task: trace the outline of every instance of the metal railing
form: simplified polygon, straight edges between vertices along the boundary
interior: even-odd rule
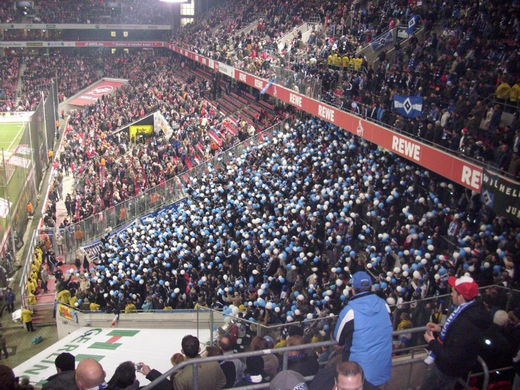
[[[193,313],[192,317],[181,320],[192,323],[197,332],[201,329],[210,329],[209,343],[213,343],[219,335],[228,334],[234,324],[241,327],[245,333],[262,337],[268,335],[276,340],[286,333],[291,333],[290,328],[298,328],[303,329],[304,334],[310,337],[318,334],[322,330],[332,330],[338,315],[329,315],[317,318],[278,324],[264,324],[208,307],[199,307],[195,309],[157,310],[146,311],[136,310],[128,314],[144,313],[166,315],[173,313]],[[439,320],[445,319],[454,307],[451,303],[451,294],[437,296],[403,303],[391,306],[393,327],[396,330],[402,312],[409,312],[416,308],[424,307],[431,303],[432,312],[439,313]],[[481,296],[497,296],[503,304],[499,309],[508,310],[520,304],[520,291],[497,285],[492,285],[480,288]],[[77,327],[86,326],[91,321],[89,315],[93,313],[106,314],[100,311],[93,312],[85,308],[68,306],[77,313]],[[423,345],[422,338],[410,337],[407,347],[417,347]],[[395,335],[413,333],[409,328],[394,332]],[[134,316],[128,320],[144,323],[151,320],[145,316],[141,322]],[[121,313],[119,322],[120,326],[127,321],[125,318],[127,314]],[[421,326],[425,323],[416,323],[415,326]],[[400,340],[396,340],[396,345],[400,345]]]
[[[271,349],[207,357],[196,358],[187,360],[173,367],[154,380],[143,389],[150,390],[156,387],[161,381],[165,380],[171,375],[188,366],[192,366],[193,389],[198,390],[198,363],[219,362],[235,359],[244,359],[251,356],[260,356],[274,353],[282,355],[282,371],[288,369],[288,352],[297,351],[303,351],[324,348],[328,348],[337,345],[336,341],[331,340],[314,343]],[[423,364],[424,356],[419,357],[415,357],[417,353],[421,353],[425,356],[424,345],[421,346],[408,349],[409,358],[402,360],[393,359],[392,364],[392,368],[403,366],[410,366],[406,380],[406,385],[401,388],[410,388],[412,380],[413,365],[418,364]],[[482,371],[477,373],[471,373],[465,378],[459,378],[459,382],[466,388],[469,388],[468,384],[470,379],[475,376],[483,376],[483,381],[482,390],[486,389],[489,382],[489,371],[486,363],[479,355],[478,362],[482,368]],[[264,383],[247,386],[233,387],[239,390],[243,390],[264,389],[269,388],[269,383]],[[398,336],[404,332],[419,333],[423,333],[426,329],[424,326],[403,331],[399,331],[393,332],[393,336]],[[390,380],[383,388],[391,387],[393,382],[398,381],[401,386],[403,383],[403,376],[393,377]],[[311,380],[314,376],[306,376],[305,380]]]
[[[303,34],[312,29],[312,25],[306,22],[294,27],[292,30],[288,32],[278,40],[278,45],[282,45],[281,44],[285,45],[291,42],[294,38],[298,36],[299,33]]]
[[[272,65],[270,69],[271,76],[270,77],[271,80],[276,79],[276,84],[278,84],[318,100],[322,91],[322,82],[318,75],[319,74],[307,74],[302,71],[296,72],[292,70],[278,66]]]
[[[26,297],[27,295],[26,283],[28,278],[30,268],[36,245],[37,239],[36,241],[37,233],[36,229],[32,234],[31,240],[29,242],[29,247],[23,264],[23,268],[21,274],[19,285],[22,297]]]
[[[226,333],[225,325],[217,329],[216,324],[227,323],[225,317],[233,317],[233,320],[240,321],[249,326],[259,336],[270,335],[277,340],[281,334],[281,328],[287,329],[293,326],[304,327],[307,336],[311,336],[310,331],[323,328],[324,323],[328,323],[330,330],[337,316],[329,316],[312,320],[296,321],[291,323],[270,325],[266,325],[228,315],[218,310],[202,307],[196,310],[197,314],[196,324],[197,334],[200,327],[199,318],[199,312],[209,312],[209,321],[207,315],[205,321],[209,322],[210,336],[209,344],[214,344],[216,339],[215,334],[221,335]],[[412,335],[411,346],[404,348],[395,347],[393,351],[395,358],[393,362],[393,368],[405,365],[410,366],[406,380],[407,386],[402,388],[408,388],[413,376],[415,363],[422,363],[424,356],[417,358],[416,354],[424,354],[425,344],[420,334],[426,329],[423,325],[414,328],[404,329],[393,332],[394,346],[400,345],[399,341],[401,335]],[[241,358],[266,354],[275,352],[282,354],[283,369],[287,368],[287,351],[311,349],[334,346],[336,341],[326,341],[295,347],[277,348],[273,350],[269,350],[239,353],[228,356],[216,356],[211,358],[193,359],[183,363],[171,369],[149,385],[146,389],[151,389],[162,379],[188,365],[194,365],[194,378],[196,378],[197,370],[195,363]],[[520,302],[520,291],[506,288],[499,285],[493,285],[480,288],[482,296],[499,292],[507,294],[507,299],[503,300],[503,309],[507,310],[516,303]],[[470,379],[476,376],[483,376],[483,383],[489,383],[489,373],[483,359],[478,359],[482,367],[482,372],[472,373],[461,382],[466,388]],[[448,309],[453,308],[447,294],[442,296],[432,297],[417,301],[407,302],[403,306],[410,306],[414,304],[425,304],[433,300],[444,300],[443,305]],[[266,388],[268,384],[241,387],[238,389],[257,389]],[[407,307],[394,307],[394,314]],[[87,311],[73,308],[79,314],[87,313]],[[500,371],[511,369],[510,367],[500,368]],[[448,315],[450,310],[445,310],[444,317]],[[79,315],[78,325],[83,326]],[[194,383],[195,390],[198,384]],[[162,311],[154,311],[155,314]],[[172,311],[164,311],[165,314]],[[185,312],[190,310],[181,310]]]
[[[294,327],[302,327],[309,333],[326,324],[331,328],[333,323],[336,319],[338,315],[330,315],[313,319],[307,319],[279,324],[264,324],[229,314],[225,314],[221,310],[205,307],[202,309],[214,312],[214,317],[217,323],[226,322],[226,317],[235,322],[250,328],[252,333],[262,337],[266,335],[270,335],[274,338],[278,337],[282,332],[282,330]],[[431,303],[438,312],[442,312],[444,316],[449,315],[453,308],[451,300],[451,294],[440,295],[429,297],[418,300],[414,300],[392,305],[389,305],[392,311],[392,322],[395,330],[399,322],[401,313],[406,312],[420,305],[425,306]],[[482,296],[499,292],[498,293],[505,295],[503,306],[499,308],[508,311],[513,307],[520,305],[520,290],[517,290],[499,285],[491,285],[478,288]],[[221,327],[220,332],[226,332],[226,327]],[[409,329],[402,331],[402,333],[410,333]]]
[[[168,370],[144,388],[144,389],[149,390],[153,388],[163,380],[186,366],[192,366],[193,370],[193,389],[198,390],[198,363],[203,363],[215,361],[216,362],[235,359],[246,358],[252,356],[260,356],[273,353],[274,350],[269,349],[265,350],[253,351],[232,354],[190,359],[180,363]],[[294,351],[298,351],[331,346],[337,343],[334,341],[324,341],[326,342],[321,342],[281,348],[276,348],[276,353],[283,354],[282,363],[282,370],[286,370],[288,365],[288,357],[287,352]],[[262,387],[250,387],[252,386],[235,387],[239,389],[268,388],[269,384],[264,383]]]

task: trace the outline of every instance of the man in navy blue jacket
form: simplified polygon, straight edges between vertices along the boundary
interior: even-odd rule
[[[390,316],[390,310],[386,302],[371,291],[372,283],[370,276],[365,271],[358,271],[352,277],[352,283],[354,295],[340,313],[334,332],[334,337],[338,344],[344,346],[343,361],[355,361],[362,367],[367,380],[375,386],[380,386],[386,383],[391,377],[392,341],[392,326]]]
[[[435,363],[431,368],[422,385],[421,390],[452,390],[458,377],[464,376],[470,371],[477,361],[478,355],[481,349],[482,337],[484,333],[492,324],[491,316],[482,303],[477,299],[479,292],[477,283],[469,276],[464,276],[457,278],[450,276],[448,282],[452,289],[452,303],[457,307],[450,315],[443,326],[429,322],[424,337],[431,352],[426,361],[428,364]]]

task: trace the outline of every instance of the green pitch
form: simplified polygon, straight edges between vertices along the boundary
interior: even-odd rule
[[[0,197],[6,200],[9,198],[12,208],[16,205],[21,195],[25,183],[28,169],[14,165],[8,163],[10,157],[15,154],[16,149],[22,139],[26,124],[25,122],[9,122],[7,123],[0,123]],[[7,218],[0,218],[0,237],[3,233],[8,221]],[[2,158],[2,149],[5,155]],[[25,208],[25,204],[20,206]],[[4,167],[4,158],[6,165]],[[7,186],[6,184],[7,177]]]
[[[19,142],[23,134],[23,131],[25,127],[25,123],[21,122],[16,122],[14,123],[0,123],[0,150],[12,153],[15,149]]]

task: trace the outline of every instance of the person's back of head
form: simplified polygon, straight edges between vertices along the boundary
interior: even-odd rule
[[[291,326],[288,331],[288,335],[291,336],[295,335],[302,336],[304,335],[304,331],[303,327],[299,326]]]
[[[305,344],[305,340],[303,336],[299,335],[291,335],[293,336],[289,336],[287,340],[287,345],[288,347],[292,346],[296,346]]]
[[[346,388],[348,384],[352,388],[362,388],[364,381],[364,376],[362,368],[357,362],[349,361],[345,361],[337,364],[334,378],[335,382],[337,388]]]
[[[195,358],[198,354],[200,350],[200,345],[199,341],[197,337],[190,335],[186,335],[182,340],[181,344],[183,352],[188,358]]]
[[[31,385],[30,384],[30,379],[27,377],[22,377],[20,381],[20,386],[29,389],[33,389],[35,388]]]
[[[270,382],[269,390],[308,390],[308,387],[306,383],[305,379],[302,374],[292,370],[285,370],[279,372]]]
[[[120,364],[116,369],[112,377],[108,383],[108,389],[123,389],[133,384],[136,380],[135,367],[134,363],[130,361],[127,361]]]
[[[267,335],[262,338],[266,341],[266,347],[261,349],[273,348],[275,344],[274,340],[271,336]]]
[[[503,310],[497,310],[494,315],[493,318],[493,323],[502,328],[506,327],[509,323],[509,317],[507,312]]]
[[[186,357],[181,353],[177,352],[170,358],[171,364],[174,366],[186,360]]]
[[[233,345],[231,340],[230,337],[226,336],[221,336],[218,341],[218,344],[220,348],[223,352],[231,351],[233,349]]]
[[[268,347],[268,341],[265,339],[259,336],[255,336],[252,340],[250,345],[252,350],[256,351],[259,350],[267,349]]]
[[[13,370],[7,366],[4,365],[0,365],[0,389],[5,390],[13,390],[17,388],[16,379]]]
[[[222,355],[222,351],[219,347],[215,346],[209,346],[207,347],[206,348],[206,355],[207,357],[216,356]]]
[[[55,360],[55,364],[57,372],[71,371],[75,369],[75,357],[71,354],[67,352],[65,352],[58,355]]]
[[[352,275],[351,283],[354,290],[354,293],[366,292],[371,290],[372,286],[372,282],[370,276],[367,272],[362,271],[358,271]]]
[[[79,390],[85,390],[98,387],[101,385],[105,384],[105,377],[106,375],[100,363],[93,359],[87,358],[79,362],[77,367],[75,376],[77,385]]]
[[[304,337],[300,335],[292,335],[287,338],[287,347],[296,346],[302,345],[306,343]],[[301,357],[307,354],[306,350],[295,350],[293,351],[289,351],[288,354],[291,358],[296,356],[300,356]]]

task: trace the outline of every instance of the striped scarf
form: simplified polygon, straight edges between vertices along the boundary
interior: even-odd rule
[[[444,342],[447,332],[449,328],[455,319],[468,307],[473,303],[476,301],[474,299],[470,301],[462,304],[457,307],[451,314],[448,318],[442,329],[438,338],[441,343]]]
[[[460,305],[451,313],[443,327],[437,339],[441,344],[444,342],[447,332],[449,328],[457,317],[467,308],[476,301],[474,299],[470,301]],[[429,365],[433,363],[435,359],[436,355],[431,351],[425,360],[425,363]]]

